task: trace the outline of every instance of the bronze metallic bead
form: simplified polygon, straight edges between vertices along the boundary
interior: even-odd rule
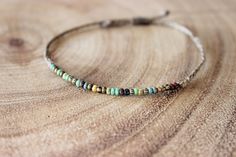
[[[143,89],[139,89],[139,95],[144,95],[144,90]]]
[[[162,92],[162,88],[159,86],[157,87],[158,93],[161,93]]]
[[[166,84],[165,87],[166,90],[169,90],[170,89],[170,85],[168,84]]]
[[[144,95],[147,95],[149,92],[147,88],[145,88],[144,91]]]

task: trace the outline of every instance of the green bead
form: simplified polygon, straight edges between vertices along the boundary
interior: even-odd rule
[[[111,93],[111,88],[108,87],[106,90],[106,94],[110,95]]]
[[[76,82],[76,86],[79,87],[80,87],[80,80],[77,80]]]
[[[55,68],[56,67],[55,64],[51,63],[49,67],[51,71],[52,69],[52,72]]]
[[[67,80],[68,74],[65,74],[64,79],[65,80]]]
[[[65,79],[67,82],[69,78],[69,75],[67,75]]]
[[[67,81],[71,82],[72,80],[72,76],[70,75],[68,75]]]
[[[62,78],[65,80],[67,80],[69,75],[66,73],[64,73]]]
[[[119,96],[119,88],[115,88],[115,95],[118,96]]]
[[[115,88],[111,88],[111,95],[115,95]]]
[[[87,90],[92,90],[92,86],[94,85],[89,83],[87,86]]]
[[[62,79],[66,80],[65,79],[65,76],[68,74],[64,73],[62,77]]]
[[[57,74],[59,77],[62,72],[61,68],[60,70],[59,68],[56,74]]]
[[[59,74],[59,75],[61,78],[64,72],[62,70]]]
[[[139,89],[138,88],[134,88],[134,95],[138,95],[139,93]]]
[[[76,83],[77,79],[76,78],[72,78],[71,84],[72,83],[74,86]]]

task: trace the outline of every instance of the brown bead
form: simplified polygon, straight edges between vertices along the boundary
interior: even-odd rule
[[[176,87],[172,82],[170,85],[169,83],[170,89],[171,90],[175,90],[176,88]]]
[[[175,85],[177,89],[181,89],[182,87],[182,85],[180,83],[176,82],[173,84]]]
[[[165,90],[165,85],[163,85],[161,86],[161,90],[163,93],[166,89]]]
[[[158,91],[158,93],[161,93],[162,91],[162,87],[158,86],[160,87],[157,87]]]
[[[149,92],[147,88],[145,88],[144,91],[144,95],[147,95]]]
[[[167,84],[164,86],[166,90],[169,90],[170,89],[170,85],[168,84]]]
[[[119,89],[119,93],[121,96],[124,95],[124,90],[125,89],[121,88]]]
[[[144,95],[144,90],[143,89],[139,89],[139,95]]]

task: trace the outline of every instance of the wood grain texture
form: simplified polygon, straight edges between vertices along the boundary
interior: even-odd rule
[[[24,157],[41,156],[55,157],[60,156],[89,156],[144,157],[148,156],[163,157],[185,156],[198,157],[218,156],[223,157],[236,156],[236,4],[235,0],[197,1],[193,0],[159,1],[124,0],[58,1],[32,1],[2,0],[0,6],[0,140],[0,157],[20,156]],[[91,21],[112,18],[130,17],[138,15],[157,15],[161,9],[169,9],[172,13],[168,20],[174,20],[189,27],[200,37],[206,50],[207,60],[199,74],[187,88],[176,94],[168,97],[115,97],[83,92],[64,82],[49,71],[43,59],[46,44],[52,37],[65,30]],[[75,75],[96,83],[108,86],[144,86],[172,81],[185,77],[199,61],[193,45],[182,33],[166,28],[153,26],[149,27],[124,28],[108,30],[94,30],[73,35],[64,40],[60,41],[54,55],[56,62]]]

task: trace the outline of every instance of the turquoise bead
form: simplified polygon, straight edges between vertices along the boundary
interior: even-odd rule
[[[153,94],[156,94],[157,92],[157,88],[156,87],[152,87],[153,91]]]
[[[115,88],[115,95],[118,96],[119,96],[119,88]]]
[[[56,67],[55,64],[51,63],[49,68],[51,68],[49,69],[53,71],[55,68]]]
[[[151,87],[146,88],[148,89],[149,94],[153,94],[154,92],[153,93],[153,88]]]
[[[111,95],[115,95],[115,88],[111,88]]]
[[[65,79],[67,81],[69,76],[70,75],[66,74]]]

